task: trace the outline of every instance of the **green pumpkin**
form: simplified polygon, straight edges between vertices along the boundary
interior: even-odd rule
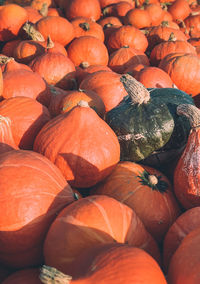
[[[164,88],[146,89],[143,85],[127,74],[126,75],[122,75],[121,80],[128,94],[122,101],[120,104],[108,112],[106,116],[106,121],[116,134],[120,143],[121,151],[121,160],[127,160],[137,162],[143,162],[152,166],[166,162],[168,162],[170,158],[173,158],[182,151],[186,143],[191,128],[188,119],[177,115],[176,110],[179,104],[194,104],[192,97],[180,90],[173,88]]]

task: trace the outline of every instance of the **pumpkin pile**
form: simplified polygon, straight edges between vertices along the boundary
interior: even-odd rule
[[[200,278],[200,104],[200,6],[197,0],[73,0],[3,0],[0,6],[0,284],[76,283],[85,284],[93,283],[104,284],[200,284]]]

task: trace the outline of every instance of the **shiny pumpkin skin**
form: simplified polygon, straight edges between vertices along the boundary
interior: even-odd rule
[[[179,149],[185,145],[190,131],[190,127],[188,119],[180,117],[176,114],[176,109],[179,104],[183,103],[194,104],[193,99],[186,93],[174,88],[157,88],[153,89],[149,89],[150,93],[150,101],[146,104],[136,105],[132,105],[130,96],[126,96],[120,104],[108,112],[106,116],[106,121],[115,132],[117,134],[121,149],[121,160],[127,160],[136,162],[143,161],[148,164],[148,162],[151,163],[151,161],[146,160],[151,154],[156,153],[157,150],[164,152],[173,149]],[[134,135],[134,139],[130,139],[129,135]]]
[[[52,224],[47,234],[44,244],[44,248],[45,264],[56,268],[67,274],[77,277],[82,274],[84,269],[85,269],[84,264],[77,269],[77,264],[82,254],[103,244],[123,243],[142,248],[149,253],[159,262],[160,255],[157,244],[150,234],[147,231],[137,215],[131,208],[112,198],[107,196],[102,196],[94,195],[80,199],[63,209]]]
[[[0,155],[0,161],[1,165],[0,172],[1,195],[0,234],[0,261],[9,266],[15,268],[25,268],[36,265],[40,265],[43,261],[42,248],[45,236],[50,225],[55,218],[57,213],[67,205],[74,201],[74,195],[72,190],[61,173],[58,168],[47,159],[41,155],[32,151],[18,150],[13,150]]]

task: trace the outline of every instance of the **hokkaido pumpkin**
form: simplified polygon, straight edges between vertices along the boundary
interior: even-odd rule
[[[40,277],[42,283],[54,283],[54,281],[62,281],[66,283],[80,283],[84,284],[95,283],[107,283],[111,284],[118,283],[134,283],[138,282],[146,284],[165,284],[167,283],[163,274],[159,266],[152,257],[143,250],[138,248],[134,248],[124,244],[111,244],[102,246],[101,247],[90,262],[90,264],[86,272],[83,276],[78,279],[74,280],[68,275],[65,275],[54,268],[44,265],[41,270]]]
[[[90,187],[103,179],[109,175],[119,161],[120,151],[119,143],[115,134],[111,128],[107,125],[105,121],[101,119],[93,109],[89,107],[87,102],[82,102],[68,112],[54,118],[44,125],[44,126],[38,134],[34,142],[34,150],[44,155],[52,161],[61,171],[71,186],[79,188]]]
[[[142,221],[146,228],[157,241],[161,242],[169,228],[176,219],[180,213],[180,209],[178,204],[172,191],[172,187],[168,179],[159,171],[151,167],[144,166],[131,162],[120,162],[109,176],[91,190],[91,194],[97,194],[110,196],[127,205],[134,210],[137,215]]]
[[[43,260],[42,249],[44,239],[50,225],[59,211],[74,200],[72,189],[67,183],[65,179],[57,167],[47,159],[41,155],[32,151],[18,150],[13,150],[0,155],[0,164],[1,162],[0,175],[1,200],[0,209],[0,262],[14,268],[23,268],[41,264]]]
[[[112,198],[107,196],[102,196],[94,195],[80,199],[63,209],[52,224],[47,234],[44,244],[44,248],[45,264],[53,266],[74,277],[77,277],[83,273],[84,264],[77,269],[78,258],[88,250],[94,249],[103,244],[124,243],[143,249],[149,253],[158,261],[160,254],[156,243],[147,231],[137,215],[131,208]]]

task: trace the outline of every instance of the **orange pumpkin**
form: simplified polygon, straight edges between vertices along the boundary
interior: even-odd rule
[[[166,233],[171,225],[176,219],[180,213],[180,209],[173,193],[169,180],[160,172],[152,167],[144,166],[131,162],[120,162],[108,177],[91,190],[91,194],[97,194],[110,196],[127,205],[135,211],[137,215],[142,221],[146,228],[157,241],[161,242]]]
[[[74,201],[74,196],[72,190],[59,170],[56,166],[43,156],[32,151],[18,150],[14,150],[0,154],[0,164],[1,162],[0,175],[1,198],[0,205],[0,262],[14,268],[27,268],[34,265],[40,265],[43,260],[42,246],[48,229],[55,218],[57,213],[68,204]]]
[[[119,143],[117,137],[113,131],[104,120],[101,119],[93,109],[88,106],[88,103],[84,102],[77,106],[67,113],[57,116],[44,125],[44,126],[36,137],[34,144],[34,150],[44,155],[57,165],[71,186],[79,188],[90,187],[103,179],[109,175],[119,161],[120,149]]]
[[[7,117],[3,117],[5,116],[0,115],[0,154],[6,152],[6,151],[10,151],[14,149],[18,149],[18,148],[14,141],[12,132],[11,127],[11,120]]]
[[[47,234],[44,244],[44,250],[45,264],[53,266],[74,277],[78,277],[83,271],[84,265],[77,268],[78,259],[83,253],[96,248],[100,245],[117,243],[126,244],[140,248],[151,254],[158,262],[159,260],[160,254],[156,243],[151,236],[146,230],[139,218],[133,210],[124,204],[108,196],[95,196],[95,195],[80,199],[63,209],[52,224]]]

